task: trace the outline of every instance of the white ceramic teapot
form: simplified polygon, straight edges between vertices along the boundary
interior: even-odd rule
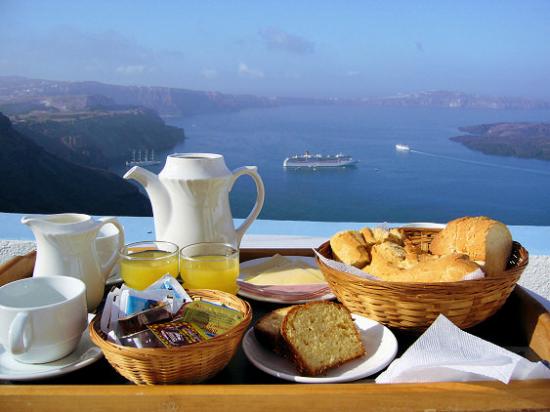
[[[100,218],[96,220],[90,216],[83,214],[66,213],[62,214],[24,216],[20,222],[30,227],[37,241],[37,253],[33,276],[69,276],[81,279],[86,284],[86,296],[88,311],[95,309],[102,300],[107,276],[111,271],[118,260],[118,252],[124,245],[124,231],[122,225],[113,217]],[[106,261],[102,262],[96,250],[96,238],[101,227],[107,224],[113,224],[119,230],[118,247],[112,251],[112,256]]]
[[[134,179],[144,187],[150,199],[153,211],[156,239],[175,243],[181,248],[193,243],[204,242],[223,242],[238,247],[245,232],[260,213],[265,197],[264,186],[255,166],[240,167],[232,172],[227,168],[222,155],[206,153],[176,153],[168,156],[164,167],[158,176],[136,165],[124,175],[124,179]],[[243,175],[250,175],[258,188],[256,202],[251,212],[241,225],[235,229],[229,203],[229,194],[237,178]]]

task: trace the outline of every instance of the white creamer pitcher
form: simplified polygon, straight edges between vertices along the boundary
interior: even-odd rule
[[[78,278],[86,284],[86,296],[88,311],[95,309],[102,300],[107,276],[111,271],[118,259],[118,250],[124,246],[124,231],[122,226],[115,217],[108,217],[96,219],[84,214],[66,213],[62,214],[24,216],[20,222],[30,227],[36,239],[37,245],[37,253],[33,276],[69,276]],[[101,227],[107,224],[113,224],[119,230],[118,247],[112,251],[112,255],[107,261],[101,262],[96,249],[96,238]]]
[[[232,172],[227,168],[222,155],[206,153],[176,153],[168,156],[164,167],[158,176],[138,166],[132,167],[123,178],[137,180],[145,189],[151,202],[153,211],[156,239],[175,243],[181,248],[193,243],[204,242],[219,242],[228,243],[238,247],[245,232],[259,214],[263,205],[265,193],[263,184],[256,167],[250,166],[241,167]],[[257,191],[256,203],[249,215],[241,225],[235,229],[229,203],[229,194],[237,178],[245,174],[251,176],[256,185]]]

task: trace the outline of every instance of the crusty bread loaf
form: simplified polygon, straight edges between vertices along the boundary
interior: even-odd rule
[[[392,278],[396,276],[397,273],[401,272],[405,268],[401,266],[404,262],[406,255],[404,248],[391,242],[385,242],[385,243],[374,245],[371,250],[371,260],[370,264],[362,268],[362,270],[370,274],[378,277],[382,279]]]
[[[289,352],[286,343],[282,337],[281,332],[281,328],[282,322],[287,313],[291,310],[293,306],[289,306],[276,309],[261,317],[256,323],[254,327],[254,332],[257,339],[263,346],[282,356],[288,356]]]
[[[380,244],[374,245],[370,252],[373,260],[375,254],[378,259],[383,259],[390,263],[394,265],[399,265],[405,260],[407,255],[404,248],[397,244],[390,242],[385,242]]]
[[[441,256],[420,262],[411,268],[400,273],[398,278],[389,280],[412,282],[454,282],[463,280],[465,276],[480,270],[480,267],[474,262],[469,259],[467,255],[459,254],[450,254],[452,255]]]
[[[407,260],[403,260],[400,264],[392,264],[383,259],[378,259],[377,255],[373,253],[373,259],[370,265],[366,266],[363,270],[386,281],[397,282],[453,282],[463,280],[465,276],[480,270],[479,265],[469,259],[467,255],[461,254],[454,254],[442,256],[432,256],[413,263]]]
[[[367,244],[361,234],[353,229],[336,233],[335,235],[331,237],[330,242],[331,248],[334,256],[343,263],[361,268],[370,262],[370,255]]]
[[[281,328],[281,333],[291,353],[299,373],[310,376],[316,376],[324,373],[329,369],[364,355],[365,349],[350,313],[343,305],[326,301],[318,301],[296,306],[290,310],[284,319]]]
[[[456,253],[460,253],[468,255],[470,259],[479,263],[488,277],[500,274],[505,270],[512,250],[512,237],[510,232],[506,226],[502,223],[484,216],[479,217],[465,217],[454,220],[448,223],[446,227],[435,236],[431,243],[430,250],[434,255],[444,255]]]
[[[404,235],[399,229],[395,228],[388,230],[383,228],[377,227],[373,228],[365,227],[360,230],[360,232],[368,246],[376,244],[381,244],[385,242],[391,242],[403,246],[404,239]]]

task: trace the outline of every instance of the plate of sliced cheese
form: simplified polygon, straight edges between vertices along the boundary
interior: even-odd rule
[[[322,273],[316,264],[314,258],[301,256],[284,256],[277,254],[271,257],[256,259],[242,263],[240,267],[240,274],[238,280],[239,289],[238,294],[243,297],[265,302],[297,304],[320,300],[329,300],[335,298],[330,289]]]

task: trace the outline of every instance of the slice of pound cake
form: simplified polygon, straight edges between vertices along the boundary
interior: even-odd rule
[[[276,309],[260,318],[254,326],[254,332],[257,340],[265,347],[280,355],[287,357],[288,355],[288,349],[286,344],[281,335],[281,325],[285,316],[294,306],[289,306]]]
[[[360,338],[359,333],[351,317],[350,313],[343,305],[326,301],[319,301],[293,307],[284,318],[281,327],[281,333],[291,353],[299,373],[304,375],[315,376],[325,373],[328,369],[339,366],[344,363],[365,355],[365,349]]]

